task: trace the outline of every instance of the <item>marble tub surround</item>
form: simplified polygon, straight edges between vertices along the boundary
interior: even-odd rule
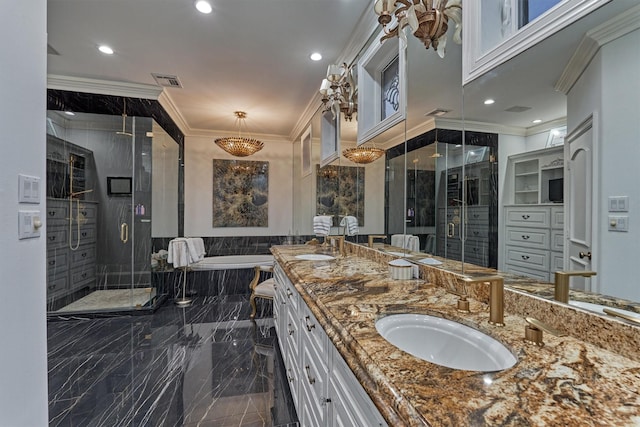
[[[302,246],[273,247],[272,252],[334,344],[390,425],[637,425],[640,421],[640,362],[570,336],[559,337],[544,334],[545,347],[540,348],[525,344],[523,339],[526,322],[514,309],[535,312],[573,310],[514,291],[505,290],[505,327],[488,325],[488,305],[477,299],[470,298],[470,314],[460,313],[456,308],[457,297],[441,286],[420,279],[395,281],[389,279],[386,263],[356,255],[360,249],[347,244],[349,256],[326,262],[296,261],[295,255],[308,252],[310,248]],[[503,371],[485,374],[446,368],[418,359],[394,347],[376,332],[375,322],[379,317],[397,313],[425,313],[456,321],[479,330],[506,345],[519,360],[514,367]],[[572,326],[601,317],[582,313],[589,319],[571,318]],[[530,306],[520,307],[522,301],[527,301]],[[384,255],[372,254],[376,258]]]

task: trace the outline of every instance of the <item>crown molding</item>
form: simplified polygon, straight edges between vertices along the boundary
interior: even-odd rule
[[[154,85],[121,82],[59,75],[47,75],[47,88],[51,89],[108,95],[147,99],[157,100],[160,95],[164,91],[161,87]]]
[[[348,42],[335,62],[339,64],[344,63],[351,64],[369,44],[371,37],[379,31],[379,27],[373,6],[365,9]],[[317,90],[309,102],[290,133],[289,137],[293,143],[296,141],[308,126],[314,115],[320,108],[322,98]],[[318,82],[319,89],[321,82]]]
[[[170,96],[164,89],[158,97],[158,101],[163,108],[186,137],[193,132],[182,115]]]
[[[640,28],[640,4],[620,14],[587,32],[580,43],[555,85],[555,90],[567,95],[568,93],[583,73],[602,46]]]

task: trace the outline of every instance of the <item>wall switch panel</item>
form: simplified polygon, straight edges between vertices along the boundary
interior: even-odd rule
[[[608,226],[608,230],[611,231],[628,232],[629,222],[629,217],[625,215],[619,215],[621,216],[613,215],[609,215],[608,218],[609,225]]]
[[[610,196],[608,199],[609,212],[628,212],[629,203],[628,196]]]
[[[40,211],[28,211],[20,210],[19,214],[18,235],[19,239],[37,238],[40,237],[41,233],[40,229],[42,226]]]
[[[40,183],[41,179],[38,177],[30,176],[19,174],[19,203],[25,203],[40,204]]]

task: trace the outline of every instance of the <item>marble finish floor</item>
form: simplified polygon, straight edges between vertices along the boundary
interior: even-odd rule
[[[245,426],[297,426],[297,419],[289,391],[271,317],[259,319],[254,323],[249,320],[250,308],[247,295],[196,297],[192,306],[181,308],[168,301],[153,314],[121,317],[49,321],[48,328],[49,426],[201,426],[206,427]]]

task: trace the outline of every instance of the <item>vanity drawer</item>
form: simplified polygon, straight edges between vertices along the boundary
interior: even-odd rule
[[[71,261],[72,265],[80,265],[90,263],[94,263],[95,261],[96,250],[95,245],[82,245],[75,251],[71,251]]]
[[[97,205],[81,202],[79,208],[77,207],[74,201],[73,208],[73,218],[79,218],[82,224],[88,224],[96,222],[97,212]]]
[[[285,324],[285,330],[283,331],[286,335],[285,364],[289,363],[292,359],[298,361],[300,356],[299,351],[299,346],[300,324],[298,320],[291,310],[288,310],[287,315],[287,320]]]
[[[91,265],[87,266],[75,268],[71,270],[70,279],[70,289],[75,290],[86,286],[95,280],[95,266]]]
[[[469,207],[467,211],[467,220],[469,225],[475,225],[488,224],[489,219],[489,215],[488,208],[484,207],[481,208],[477,207]]]
[[[513,245],[531,248],[545,249],[548,248],[550,239],[550,234],[549,230],[533,228],[528,228],[506,227],[506,239],[505,243],[508,245]]]
[[[479,239],[488,237],[488,224],[483,224],[481,225],[468,223],[465,231],[465,235],[469,238],[474,238]]]
[[[47,248],[50,249],[65,246],[68,244],[68,228],[60,226],[47,226]]]
[[[47,299],[54,298],[68,291],[68,276],[64,273],[53,276],[47,279]]]
[[[65,247],[63,248],[55,249],[47,251],[47,277],[52,278],[68,271],[68,258],[69,250]]]
[[[550,266],[550,255],[549,251],[534,249],[530,249],[513,246],[506,246],[506,263],[513,265],[535,269],[548,271]]]
[[[551,210],[551,226],[552,228],[563,229],[564,227],[564,208],[562,207],[552,207]]]
[[[328,341],[328,337],[321,326],[306,305],[302,305],[301,321],[302,323],[300,329],[301,333],[314,348],[316,352],[323,354],[327,352]]]
[[[46,220],[48,226],[63,225],[68,224],[69,219],[68,210],[68,201],[48,200],[46,210]]]
[[[90,243],[96,243],[96,229],[95,224],[89,224],[87,225],[80,226],[80,230],[79,234],[76,227],[73,228],[72,235],[72,244],[78,244],[79,241],[81,244]]]
[[[531,208],[506,208],[506,226],[523,226],[543,228],[548,228],[550,224],[550,213],[548,208],[533,209]]]
[[[556,251],[563,251],[564,245],[564,231],[562,230],[552,230],[551,233],[551,250]]]

